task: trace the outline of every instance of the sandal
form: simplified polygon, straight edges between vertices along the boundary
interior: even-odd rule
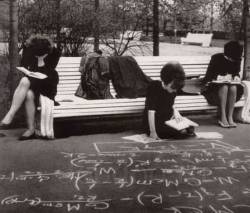
[[[229,127],[232,128],[236,128],[237,126],[237,124],[235,123],[229,124]]]
[[[223,128],[230,128],[230,125],[228,124],[224,124],[222,121],[218,120],[218,125]]]

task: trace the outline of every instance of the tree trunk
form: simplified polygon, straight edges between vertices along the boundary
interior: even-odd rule
[[[215,2],[211,1],[211,9],[210,24],[210,33],[213,33],[214,17],[214,3]]]
[[[61,48],[61,32],[60,34],[61,28],[61,14],[60,10],[61,0],[55,0],[56,2],[55,1],[56,6],[55,4],[56,8],[56,34],[57,46],[60,50]]]
[[[155,56],[159,56],[159,0],[154,0],[153,5],[153,55]]]
[[[245,57],[244,64],[243,79],[246,80],[250,80],[250,22],[249,5],[248,0],[244,0],[243,15],[245,20],[244,21],[244,53]]]
[[[14,73],[18,64],[18,0],[9,0],[9,31],[10,35],[9,46],[9,55],[10,67],[10,71],[8,75],[8,81],[9,85],[10,93],[13,94],[14,88]]]
[[[99,28],[99,8],[100,10],[99,5],[99,0],[95,0],[95,12],[94,27],[94,51],[100,50],[99,49],[99,33],[100,35]]]

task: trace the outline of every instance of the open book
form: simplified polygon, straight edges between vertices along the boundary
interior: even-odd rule
[[[47,75],[44,74],[39,72],[32,72],[27,69],[24,67],[16,67],[18,70],[22,72],[26,75],[30,77],[36,78],[39,79],[43,79],[47,78]]]
[[[165,121],[165,124],[177,130],[182,130],[187,128],[191,126],[198,127],[196,126],[200,126],[198,124],[185,117],[182,117],[182,120],[178,122],[177,123],[176,119],[172,119],[167,121]]]
[[[218,75],[218,76],[216,80],[211,81],[211,83],[222,84],[241,84],[241,81],[237,81],[233,80],[232,75],[230,74],[228,74],[224,76]]]

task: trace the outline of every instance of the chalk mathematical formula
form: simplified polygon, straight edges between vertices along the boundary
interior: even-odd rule
[[[20,171],[9,170],[0,173],[0,183],[11,190],[6,190],[0,195],[1,201],[1,212],[8,212],[8,209],[21,209],[27,213],[31,207],[33,212],[48,212],[53,209],[53,212],[120,212],[150,212],[155,210],[159,212],[174,213],[233,213],[250,212],[250,152],[218,141],[198,141],[194,142],[168,142],[153,144],[123,143],[94,143],[96,153],[86,153],[64,152],[58,153],[58,160],[63,162],[64,167],[52,170]],[[18,186],[16,190],[13,186]]]

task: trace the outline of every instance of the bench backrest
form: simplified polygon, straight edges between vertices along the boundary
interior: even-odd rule
[[[200,41],[204,41],[211,40],[212,36],[212,34],[206,34],[192,33],[188,33],[186,38],[188,39],[186,40]]]
[[[195,43],[200,43],[204,46],[210,46],[210,42],[211,44],[213,34],[211,33],[207,34],[195,33],[191,33],[189,32],[186,37],[184,41],[186,42]]]
[[[137,62],[145,74],[150,77],[154,80],[160,79],[160,71],[163,66],[170,61],[179,61],[184,68],[187,78],[194,78],[204,76],[206,72],[210,59],[210,56],[138,56],[134,57]],[[80,74],[79,69],[81,57],[61,57],[56,69],[59,74],[58,95],[73,95],[75,92],[80,82]],[[114,96],[115,92],[111,83],[111,92]]]

